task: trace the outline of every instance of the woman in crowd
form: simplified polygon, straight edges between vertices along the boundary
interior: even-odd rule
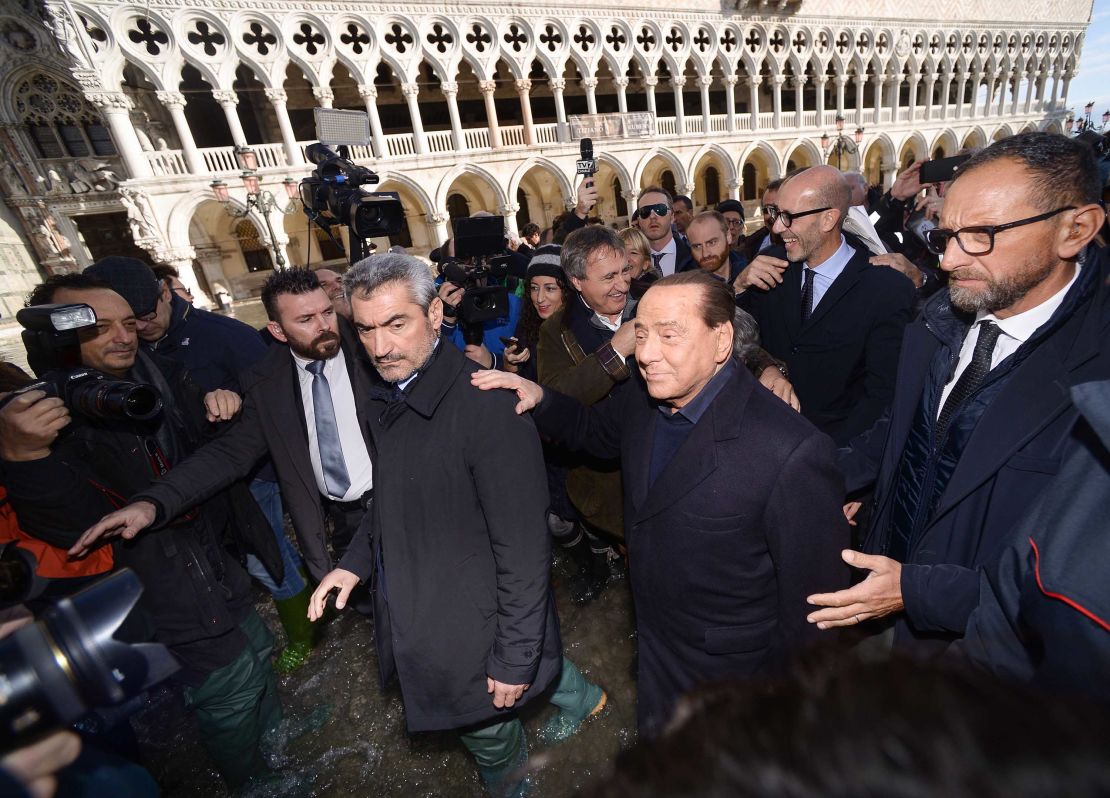
[[[632,268],[631,272],[632,282],[630,288],[630,295],[635,299],[639,299],[653,282],[662,276],[661,272],[653,266],[650,255],[651,251],[649,241],[644,233],[636,227],[629,227],[619,230],[618,234],[624,243],[627,261]]]
[[[537,379],[536,350],[541,323],[561,308],[571,294],[566,277],[560,265],[560,247],[556,245],[545,245],[538,248],[529,262],[526,280],[527,298],[515,331],[516,345],[505,349],[504,369],[534,381]]]

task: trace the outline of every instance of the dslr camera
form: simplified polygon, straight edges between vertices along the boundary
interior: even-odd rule
[[[504,218],[499,216],[482,216],[453,220],[454,257],[439,263],[439,274],[443,279],[465,289],[463,300],[453,311],[458,320],[465,341],[469,344],[481,344],[483,339],[482,325],[488,321],[509,315],[509,306],[507,280],[523,277],[513,273],[511,256],[506,253]],[[451,309],[445,306],[445,315],[452,316]]]
[[[80,359],[80,332],[95,327],[97,319],[92,307],[82,303],[45,305],[23,308],[17,312],[17,319],[24,328],[22,335],[30,366],[39,379],[11,393],[0,403],[0,407],[18,395],[34,390],[42,390],[49,396],[61,398],[70,412],[90,419],[148,421],[158,416],[162,408],[162,399],[156,388],[150,385],[117,379],[98,371],[82,366]]]

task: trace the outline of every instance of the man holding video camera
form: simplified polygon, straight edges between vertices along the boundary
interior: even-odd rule
[[[153,387],[162,407],[147,420],[105,410],[102,402],[76,401],[68,390],[69,405],[36,389],[17,396],[0,410],[0,459],[8,496],[26,532],[80,557],[90,552],[81,534],[103,514],[125,503],[171,469],[201,443],[209,422],[230,420],[238,411],[241,400],[232,392],[217,390],[202,396],[180,364],[138,351],[135,314],[124,298],[94,279],[78,274],[52,278],[33,292],[29,304],[84,303],[96,313],[96,326],[80,331],[80,363],[105,374],[108,381],[129,381]],[[131,568],[145,585],[135,625],[127,632],[133,638],[166,644],[180,663],[186,705],[195,712],[209,756],[227,783],[235,789],[268,769],[259,748],[263,733],[277,724],[282,715],[270,658],[274,638],[252,608],[248,578],[238,563],[225,552],[218,537],[227,523],[229,509],[222,495],[184,512],[165,528],[112,543],[114,566]],[[273,536],[263,523],[236,531],[251,538],[243,542],[268,559],[277,554]],[[51,353],[60,364],[68,353]],[[110,384],[100,383],[98,399]]]

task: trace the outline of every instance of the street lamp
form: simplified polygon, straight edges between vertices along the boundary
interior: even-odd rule
[[[1068,135],[1072,134],[1075,123],[1074,117],[1068,116],[1065,121],[1065,128]]]
[[[1084,119],[1083,130],[1090,129],[1092,125],[1091,115],[1095,104],[1092,100],[1084,106],[1085,117]]]
[[[1110,122],[1110,110],[1106,110],[1102,116],[1102,128],[1104,131],[1106,127]]]
[[[276,210],[286,215],[293,213],[296,209],[296,201],[298,197],[298,182],[289,176],[281,182],[289,202],[285,207],[280,206],[271,191],[262,189],[261,180],[256,171],[258,167],[257,155],[253,149],[245,146],[237,146],[234,151],[238,167],[243,170],[240,176],[246,192],[246,206],[240,209],[231,204],[228,185],[217,177],[211,182],[210,186],[217,201],[224,205],[226,213],[233,218],[243,218],[249,215],[252,209],[256,208],[264,221],[275,258],[277,268],[285,269],[286,261],[277,243],[270,219],[270,213]]]
[[[823,159],[827,162],[830,152],[836,153],[837,168],[842,171],[842,157],[844,153],[851,155],[858,153],[865,132],[863,127],[857,127],[854,133],[854,142],[843,134],[845,117],[838,113],[835,120],[837,135],[830,145],[830,137],[824,132],[820,138],[823,155]]]

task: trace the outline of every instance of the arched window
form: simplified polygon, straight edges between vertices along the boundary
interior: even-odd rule
[[[470,217],[470,210],[468,201],[465,196],[459,193],[452,193],[447,200],[447,208],[449,216],[453,219],[466,218]]]
[[[755,165],[751,163],[746,163],[742,170],[743,192],[743,199],[749,201],[757,199],[757,171]]]
[[[15,91],[14,104],[20,121],[37,156],[43,159],[116,155],[116,149],[108,131],[103,125],[100,116],[75,87],[44,73],[38,73],[19,83]]]
[[[627,219],[629,212],[627,202],[623,194],[623,189],[618,178],[614,177],[612,184],[612,189],[614,197],[616,213],[618,217]]]
[[[677,194],[676,187],[676,181],[673,172],[669,169],[663,171],[660,178],[662,187],[673,197]]]
[[[516,195],[516,201],[519,207],[516,216],[518,230],[522,228],[531,221],[530,213],[527,194],[522,187],[518,187]]]
[[[705,193],[705,201],[707,207],[713,207],[721,201],[720,180],[719,172],[716,167],[710,166],[704,171]]]
[[[258,232],[253,223],[248,220],[244,219],[235,224],[235,236],[238,240],[240,248],[249,272],[256,272],[274,269],[270,250],[265,245],[260,238]]]

